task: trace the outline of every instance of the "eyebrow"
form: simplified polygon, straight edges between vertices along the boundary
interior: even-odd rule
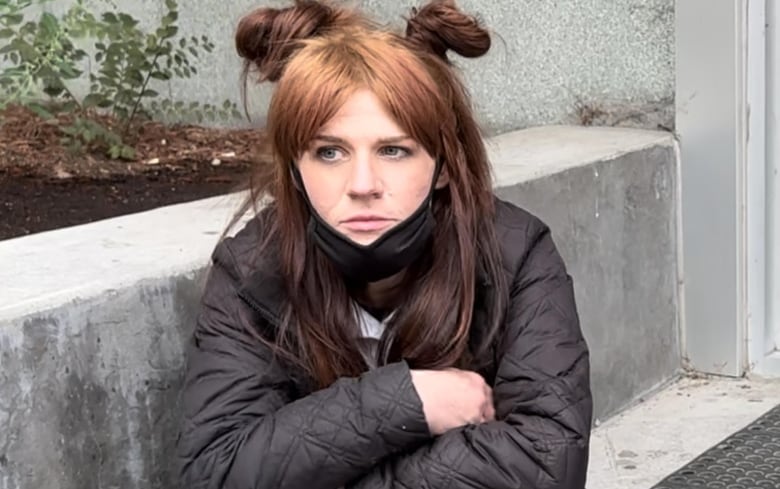
[[[314,140],[338,144],[342,144],[347,145],[347,141],[342,138],[325,134],[314,136]],[[395,136],[386,138],[382,138],[377,141],[378,144],[394,144],[413,139],[406,135]]]

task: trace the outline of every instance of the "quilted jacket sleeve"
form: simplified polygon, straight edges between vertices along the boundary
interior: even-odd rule
[[[588,350],[580,329],[571,280],[545,226],[537,221],[531,228],[527,237],[532,245],[514,280],[504,340],[508,346],[499,362],[494,391],[497,421],[448,432],[413,453],[389,459],[349,486],[354,489],[407,488],[444,489],[581,489],[585,487],[592,408],[590,388]]]
[[[230,256],[220,248],[202,299],[202,308],[190,348],[182,397],[183,420],[177,447],[181,486],[190,489],[280,489],[284,488],[333,489],[365,473],[381,459],[402,451],[414,449],[431,439],[420,400],[415,391],[406,364],[398,363],[369,372],[359,378],[342,379],[330,387],[295,400],[288,373],[272,360],[270,351],[251,338],[238,326],[243,304],[238,297],[235,267],[218,258]]]

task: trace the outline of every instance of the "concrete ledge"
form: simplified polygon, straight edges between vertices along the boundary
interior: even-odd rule
[[[677,233],[677,170],[673,140],[669,134],[619,129],[577,129],[557,127],[533,129],[496,138],[502,163],[497,170],[497,194],[535,213],[548,223],[574,280],[581,321],[591,348],[596,415],[602,419],[616,412],[641,395],[665,383],[680,367],[681,359],[678,314]]]
[[[238,193],[194,202],[165,207],[146,212],[31,235],[0,242],[0,292],[2,299],[0,306],[0,320],[15,318],[57,307],[80,298],[93,298],[111,290],[121,290],[139,281],[180,275],[202,267],[240,201]]]
[[[0,242],[0,489],[41,488],[66,489],[91,487],[166,488],[177,487],[171,464],[184,345],[194,323],[202,272],[215,243],[239,202],[235,195],[175,206],[139,214]],[[664,133],[622,129],[567,127],[543,127],[503,135],[489,141],[498,194],[536,213],[550,225],[575,281],[583,326],[591,346],[597,415],[604,419],[642,394],[673,377],[680,367],[677,294],[676,161],[672,138]]]

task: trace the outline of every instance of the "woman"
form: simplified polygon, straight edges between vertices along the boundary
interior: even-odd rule
[[[447,51],[474,58],[487,52],[491,38],[477,21],[458,10],[451,0],[437,0],[414,12],[403,36],[384,30],[356,12],[309,0],[300,0],[287,9],[258,9],[241,20],[236,37],[238,52],[263,80],[277,83],[268,113],[268,130],[274,164],[252,196],[273,198],[238,234],[217,246],[189,356],[183,396],[183,425],[178,447],[183,488],[530,488],[582,489],[585,482],[591,414],[588,349],[580,331],[571,282],[546,226],[530,214],[493,196],[487,155],[465,91],[448,61]]]

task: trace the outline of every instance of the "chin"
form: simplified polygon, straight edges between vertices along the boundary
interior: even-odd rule
[[[370,245],[382,236],[383,232],[376,231],[378,232],[371,233],[365,232],[361,233],[349,232],[344,232],[344,235],[353,242],[363,246],[367,246]]]

